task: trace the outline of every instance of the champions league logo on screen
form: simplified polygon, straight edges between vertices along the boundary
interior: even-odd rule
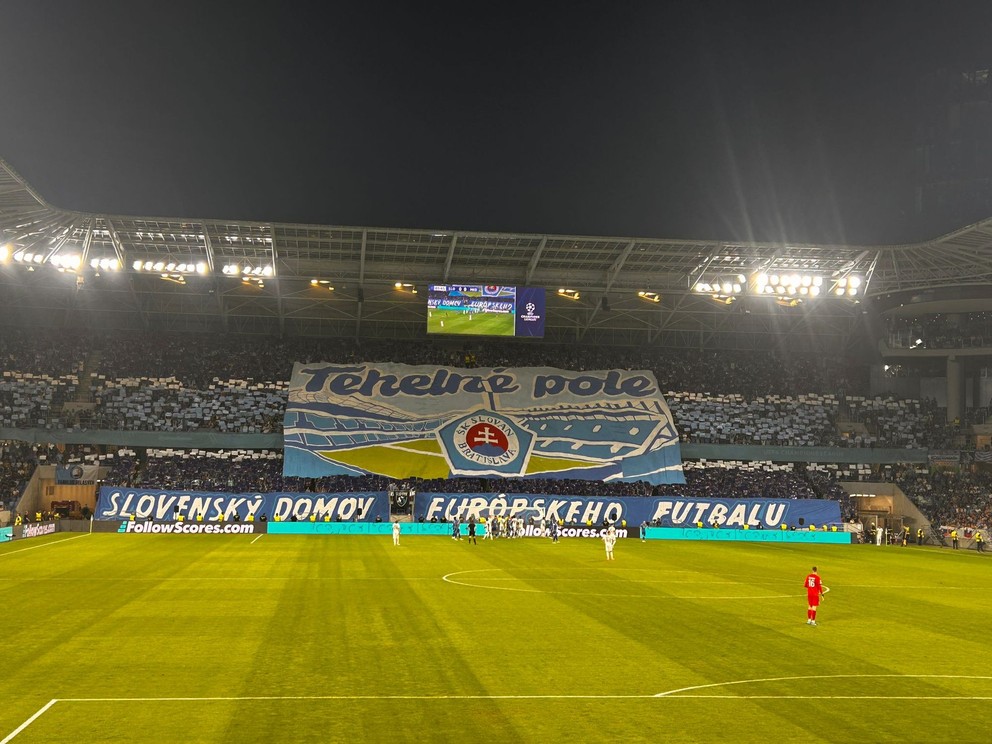
[[[437,433],[438,439],[453,474],[460,475],[485,475],[518,476],[524,473],[534,439],[533,435],[506,416],[489,411],[477,411],[443,426]]]
[[[538,308],[534,302],[527,302],[523,307],[523,312],[518,314],[518,323],[527,324],[540,324],[543,320],[543,316],[537,312]]]

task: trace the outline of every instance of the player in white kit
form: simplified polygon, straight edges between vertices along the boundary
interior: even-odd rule
[[[614,553],[613,555],[614,548],[617,538],[615,527],[611,524],[607,529],[603,536],[605,547],[607,560],[614,560]]]

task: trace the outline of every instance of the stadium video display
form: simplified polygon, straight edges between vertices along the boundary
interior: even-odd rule
[[[427,332],[433,334],[520,337],[544,337],[545,288],[492,285],[442,284],[430,285],[428,297]]]

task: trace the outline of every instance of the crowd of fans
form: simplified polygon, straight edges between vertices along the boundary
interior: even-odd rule
[[[911,498],[935,526],[950,526],[965,525],[986,528],[992,526],[992,471],[983,469],[967,470],[936,469],[932,471],[920,472],[914,468],[902,468],[896,474],[894,479],[904,493]]]
[[[943,448],[951,445],[957,429],[947,426],[935,402],[868,396],[868,367],[833,357],[726,351],[590,348],[519,343],[465,344],[301,338],[283,339],[223,336],[25,332],[0,328],[0,427],[173,431],[279,432],[293,362],[396,362],[467,367],[549,366],[580,370],[623,368],[651,370],[665,393],[683,442],[812,446]],[[863,468],[839,466],[786,467],[686,463],[688,485],[652,488],[639,484],[557,481],[466,479],[410,482],[417,491],[470,492],[542,492],[579,495],[713,495],[718,492],[771,497],[832,498],[847,504],[838,480],[866,477]],[[305,479],[283,478],[279,452],[125,451],[101,454],[115,484],[193,490],[317,492],[379,490],[398,485],[380,477]],[[987,495],[982,506],[983,480],[915,476],[907,481],[908,493],[939,518],[988,518]],[[97,458],[96,452],[41,453],[25,445],[7,444],[0,459],[0,502],[14,500],[35,465],[61,458]],[[843,420],[861,424],[861,433],[841,433]],[[968,316],[972,331],[990,319]],[[932,339],[950,338],[936,332],[931,324]]]
[[[446,345],[412,342],[296,338],[281,340],[246,336],[119,334],[67,334],[64,341],[45,333],[36,338],[23,333],[0,331],[0,356],[6,365],[0,383],[0,425],[16,428],[65,428],[168,431],[215,431],[225,433],[273,433],[281,427],[293,361],[345,363],[393,361],[475,367],[550,366],[580,370],[621,368],[651,370],[665,392],[683,442],[812,446],[942,447],[955,431],[943,426],[941,411],[923,402],[866,397],[867,367],[836,358],[733,351],[725,352],[563,347],[528,344]],[[842,437],[837,426],[843,415],[866,425],[865,433]]]
[[[981,311],[965,313],[939,313],[918,317],[895,317],[888,320],[889,345],[898,348],[926,348],[930,349],[951,348],[979,348],[992,346],[992,312]]]

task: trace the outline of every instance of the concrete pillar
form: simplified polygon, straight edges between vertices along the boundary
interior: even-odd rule
[[[952,425],[955,420],[962,421],[963,419],[965,386],[964,388],[964,365],[955,355],[949,355],[947,359],[947,423]]]

